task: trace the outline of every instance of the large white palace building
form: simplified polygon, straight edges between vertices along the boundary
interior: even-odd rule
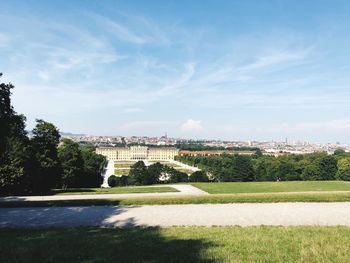
[[[129,147],[100,147],[96,149],[96,153],[99,154],[104,155],[107,159],[111,161],[132,160],[150,160],[154,161],[159,160],[174,160],[174,157],[179,154],[179,150],[175,148],[171,147],[158,147],[136,146]]]

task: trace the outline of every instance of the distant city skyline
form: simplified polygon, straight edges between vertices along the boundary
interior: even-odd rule
[[[160,136],[168,131],[168,137],[253,141],[284,141],[286,137],[291,141],[331,142],[350,143],[350,73],[350,34],[350,2],[345,0],[243,1],[81,1],[22,1],[2,1],[0,12],[0,72],[5,73],[0,81],[14,83],[13,102],[16,111],[27,116],[27,130],[33,129],[36,118],[52,122],[62,131],[95,135],[113,135]]]
[[[158,138],[161,142],[162,138],[170,140],[189,141],[197,142],[204,141],[208,142],[212,141],[221,142],[229,142],[256,143],[273,143],[294,144],[320,144],[324,145],[327,144],[331,144],[335,145],[338,144],[346,146],[350,148],[350,143],[342,143],[338,141],[334,142],[331,141],[327,142],[322,142],[306,140],[293,140],[286,138],[283,140],[273,140],[275,139],[267,140],[243,140],[238,138],[233,140],[224,139],[216,138],[201,138],[179,137],[169,136],[165,137],[164,135],[132,135],[134,134],[124,135],[119,134],[117,135],[109,135],[87,134],[81,134],[83,133],[77,134],[68,132],[60,131],[62,138],[77,138],[73,140],[77,140],[79,138],[96,138],[100,137],[105,138],[126,138],[124,139],[131,138],[147,138],[149,139]]]

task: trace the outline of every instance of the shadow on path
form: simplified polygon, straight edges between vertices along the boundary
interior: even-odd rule
[[[125,207],[117,206],[100,206],[96,207],[90,206],[92,207],[53,207],[31,208],[0,208],[0,227],[26,227],[24,228],[33,227],[67,227],[90,226],[99,226],[103,225],[108,226],[105,221],[109,218],[120,214],[125,211]],[[127,218],[121,222],[115,222],[120,226],[127,226],[133,223],[133,218]]]

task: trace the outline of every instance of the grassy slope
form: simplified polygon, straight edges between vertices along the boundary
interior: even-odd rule
[[[229,194],[219,195],[197,196],[171,197],[166,197],[122,198],[111,199],[81,200],[53,201],[21,201],[21,200],[9,202],[0,202],[0,207],[40,207],[63,206],[89,206],[94,205],[98,206],[109,205],[162,205],[185,204],[202,204],[235,203],[262,203],[285,202],[341,202],[350,201],[350,192],[323,192],[317,193],[312,192],[308,193],[289,193],[245,194]]]
[[[289,181],[287,182],[236,182],[214,183],[192,183],[192,185],[197,187],[209,193],[214,194],[222,194],[245,193],[263,193],[286,192],[297,192],[320,191],[350,191],[350,182],[338,181]]]
[[[90,228],[60,229],[0,229],[0,254],[3,262],[15,263],[32,261],[37,263],[44,262],[350,262],[350,228],[342,227],[251,227],[247,228],[233,227],[214,227],[210,228],[198,227],[177,227],[162,229],[150,228],[112,229]]]
[[[130,187],[125,187],[103,188],[79,188],[63,190],[53,190],[53,194],[60,195],[71,195],[92,194],[117,194],[138,193],[152,193],[173,192],[178,192],[178,190],[172,187],[164,186],[166,187],[160,187],[154,186],[150,187],[144,186],[132,186]]]

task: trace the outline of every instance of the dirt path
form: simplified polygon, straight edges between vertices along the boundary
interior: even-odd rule
[[[63,207],[41,208],[6,208],[0,209],[0,227],[65,227],[88,226],[118,227],[130,226],[158,226],[162,227],[177,226],[216,226],[238,225],[242,226],[265,225],[282,225],[286,226],[303,225],[341,225],[350,226],[350,202],[343,202],[341,203],[281,203],[259,204],[212,204],[190,205],[116,206],[86,207]]]
[[[122,194],[108,194],[74,195],[63,195],[41,196],[18,196],[0,197],[0,202],[9,201],[43,201],[66,200],[74,200],[97,199],[123,198],[144,197],[152,197],[175,196],[190,196],[207,195],[209,194],[193,186],[188,184],[184,185],[178,184],[171,185],[157,185],[154,187],[172,187],[178,190],[179,192],[152,193],[144,193]]]

